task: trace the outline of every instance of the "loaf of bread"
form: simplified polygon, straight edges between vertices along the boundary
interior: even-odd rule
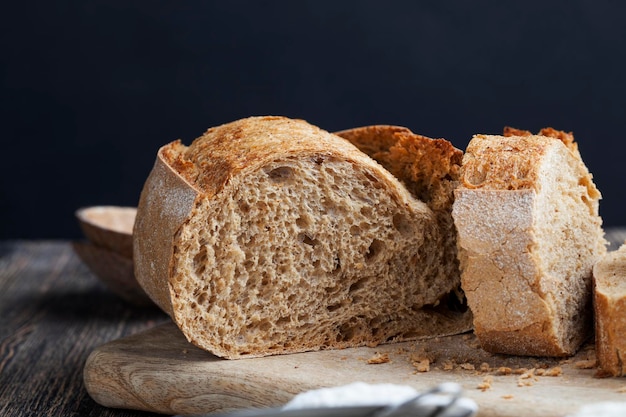
[[[459,311],[451,301],[458,290],[458,281],[446,273],[450,261],[441,250],[441,232],[436,215],[428,205],[413,196],[398,179],[348,141],[302,121],[278,117],[252,117],[210,129],[187,148],[177,140],[161,148],[141,194],[133,236],[136,278],[155,303],[168,313],[191,343],[227,359],[376,344],[462,332],[472,327],[469,311]]]
[[[624,362],[626,355],[626,245],[622,245],[619,249],[608,253],[596,263],[593,270],[594,280],[595,339],[597,360],[598,360],[599,376],[626,376],[626,368]]]
[[[512,129],[505,130],[506,136],[475,135],[470,142],[464,156],[461,172],[461,185],[456,189],[453,216],[458,230],[463,288],[474,317],[475,332],[484,349],[498,353],[539,356],[565,356],[573,354],[590,334],[592,326],[592,268],[596,261],[607,252],[598,209],[600,195],[571,135],[547,128],[538,135]]]

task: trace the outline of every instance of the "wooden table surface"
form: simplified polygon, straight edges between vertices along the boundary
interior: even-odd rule
[[[99,282],[73,252],[70,242],[52,241],[37,242],[25,241],[0,242],[0,416],[149,416],[158,414],[106,408],[95,403],[88,395],[83,385],[83,368],[86,358],[93,349],[109,341],[150,328],[167,320],[167,316],[155,307],[135,307],[120,299]]]
[[[97,404],[90,398],[83,385],[83,369],[86,358],[95,348],[107,342],[151,328],[169,320],[165,314],[153,307],[136,307],[120,299],[98,281],[76,255],[69,241],[0,241],[0,416],[116,416],[123,417],[159,415],[150,413],[106,408]],[[626,239],[626,229],[609,229],[606,236],[615,246]]]

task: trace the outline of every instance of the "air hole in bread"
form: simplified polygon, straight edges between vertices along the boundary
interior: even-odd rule
[[[197,303],[201,305],[204,305],[207,299],[207,294],[208,293],[204,292],[200,294],[199,295],[197,298]]]
[[[405,236],[409,236],[412,231],[411,224],[404,215],[400,213],[395,213],[392,219],[392,222],[394,227],[401,235]]]
[[[267,273],[263,272],[262,273],[261,285],[264,286],[268,285],[270,283],[270,279]]]
[[[206,246],[202,246],[196,255],[194,256],[193,261],[194,270],[197,276],[202,276],[205,270],[208,257],[207,250]]]
[[[283,182],[292,178],[293,174],[293,169],[285,166],[281,166],[273,169],[268,172],[268,176],[272,181],[277,182]]]
[[[355,335],[355,329],[352,324],[347,323],[343,325],[342,325],[337,335],[336,340],[338,342],[343,342],[348,341],[353,339]]]
[[[299,234],[298,240],[305,244],[310,246],[314,247],[320,242],[316,239],[312,238],[306,234],[304,233],[300,233],[302,234]]]
[[[311,224],[311,222],[308,216],[301,216],[296,219],[296,225],[301,229],[307,229]]]
[[[334,266],[332,272],[333,273],[337,273],[341,271],[341,262],[339,257],[337,255],[334,259]]]
[[[250,211],[250,207],[248,203],[244,201],[239,201],[238,204],[240,211],[245,214],[249,212]]]
[[[365,259],[369,262],[375,261],[384,249],[384,243],[378,239],[374,239],[370,245],[365,255]]]
[[[474,187],[478,187],[486,181],[487,173],[488,170],[483,166],[479,166],[474,170],[464,176],[464,180],[468,185],[472,185]]]
[[[376,186],[379,184],[379,180],[374,176],[368,172],[364,172],[365,177],[372,183],[370,184],[364,184],[366,187],[372,185]]]
[[[369,277],[364,277],[353,283],[349,288],[349,293],[351,293],[359,290],[363,288],[367,285],[369,281]]]
[[[265,319],[264,319],[257,324],[257,329],[262,332],[266,332],[270,330],[272,328],[272,324],[269,320]]]
[[[330,312],[336,311],[342,307],[342,304],[340,303],[336,303],[338,304],[335,304],[327,306],[327,310]]]
[[[387,343],[391,343],[393,342],[399,338],[401,338],[401,335],[399,334],[395,334],[386,338],[385,342]]]

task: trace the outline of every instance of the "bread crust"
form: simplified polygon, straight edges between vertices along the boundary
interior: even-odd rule
[[[212,283],[193,283],[187,279],[188,269],[181,261],[180,251],[189,246],[207,243],[196,242],[191,234],[197,228],[195,221],[204,221],[203,212],[208,207],[224,206],[226,213],[231,209],[229,204],[237,205],[237,201],[227,201],[221,196],[230,195],[241,186],[246,178],[275,165],[303,159],[319,165],[324,161],[339,160],[352,165],[388,194],[398,207],[405,207],[417,216],[424,219],[424,233],[434,235],[438,233],[432,210],[424,203],[414,198],[406,188],[401,186],[396,178],[349,142],[302,121],[277,117],[262,117],[245,119],[210,129],[187,148],[176,141],[160,149],[153,169],[141,194],[134,234],[137,278],[151,298],[168,313],[190,341],[200,347],[226,358],[253,357],[327,348],[339,348],[455,333],[466,331],[472,326],[469,313],[450,311],[443,306],[435,307],[439,300],[432,298],[433,305],[421,311],[415,311],[416,325],[399,325],[410,338],[381,333],[375,337],[355,338],[356,342],[348,340],[302,340],[295,333],[286,346],[233,346],[234,341],[226,343],[215,333],[222,325],[209,323],[200,323],[189,313],[190,305],[201,301],[188,299],[187,293],[211,285],[228,292],[230,284],[219,277]],[[263,312],[255,312],[254,317],[246,316],[238,310],[217,312],[230,320],[263,320]],[[398,307],[388,305],[389,314],[385,320],[393,320],[394,308],[408,308],[398,300]],[[442,287],[450,291],[455,285],[447,281]],[[358,333],[365,324],[359,324],[350,331]],[[356,283],[349,290],[357,291],[360,284]],[[229,262],[221,262],[228,271]],[[208,320],[221,320],[216,315]],[[336,306],[328,306],[330,312]],[[206,308],[195,305],[191,308]]]

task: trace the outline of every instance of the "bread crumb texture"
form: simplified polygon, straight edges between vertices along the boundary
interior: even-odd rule
[[[441,241],[455,241],[456,236],[439,225],[437,214],[378,163],[345,140],[302,121],[278,117],[253,117],[210,129],[188,147],[174,141],[161,152],[172,171],[198,193],[193,208],[171,239],[171,258],[162,260],[169,268],[167,283],[171,296],[173,319],[192,343],[221,357],[238,358],[332,348],[363,346],[461,332],[472,326],[468,311],[458,311],[456,299],[460,280],[455,255],[441,249]],[[447,189],[448,212],[450,218],[452,189]]]
[[[482,347],[493,352],[521,355],[548,356],[571,356],[589,335],[591,328],[591,294],[593,265],[607,250],[598,210],[600,194],[593,183],[591,175],[581,159],[572,135],[552,130],[543,130],[548,136],[527,134],[512,136],[476,135],[468,145],[461,171],[461,185],[455,192],[453,215],[458,229],[463,288],[474,317],[474,326]]]

